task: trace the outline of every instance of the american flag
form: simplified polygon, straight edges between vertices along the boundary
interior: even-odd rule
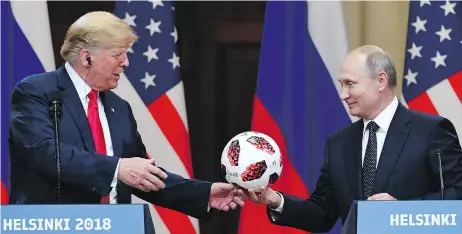
[[[171,1],[116,1],[115,8],[115,14],[132,26],[140,38],[128,51],[130,65],[121,76],[118,87],[114,91],[130,103],[138,124],[138,128],[149,155],[156,159],[156,164],[161,165],[167,170],[187,178],[192,178],[193,174],[191,161],[188,128],[183,86],[180,74],[180,58],[177,50],[178,34],[174,22],[174,9]],[[199,233],[197,220],[175,211],[152,205],[151,212],[157,233],[186,234]],[[147,203],[133,195],[132,203]]]
[[[451,120],[454,125],[459,136],[462,135],[462,32],[462,2],[456,1],[436,1],[423,0],[419,1],[411,1],[409,16],[403,86],[403,94],[408,104],[409,108],[443,116]]]

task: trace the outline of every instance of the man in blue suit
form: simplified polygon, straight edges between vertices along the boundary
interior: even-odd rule
[[[350,126],[328,137],[325,147],[325,159],[316,188],[309,199],[302,199],[265,188],[249,190],[247,194],[242,194],[256,203],[268,205],[267,212],[271,222],[278,225],[287,226],[313,232],[328,232],[340,217],[343,224],[354,200],[402,200],[421,199],[426,200],[441,199],[439,168],[439,157],[441,161],[445,190],[443,199],[462,199],[462,152],[458,136],[452,123],[446,118],[422,113],[408,109],[399,103],[395,95],[397,80],[395,67],[388,53],[375,46],[363,46],[353,51],[347,56],[341,69],[339,79],[342,88],[341,97],[348,105],[351,115],[362,118]],[[257,197],[256,192],[262,192]]]
[[[232,185],[223,183],[212,183],[190,179],[186,179],[155,166],[152,160],[147,158],[145,147],[137,130],[137,125],[129,104],[110,90],[117,87],[120,73],[129,65],[127,49],[137,40],[137,36],[129,25],[114,15],[106,12],[91,12],[81,17],[69,28],[60,52],[66,63],[56,71],[30,76],[18,83],[13,93],[9,135],[9,145],[11,156],[12,177],[10,202],[14,204],[52,204],[57,202],[57,172],[55,154],[55,136],[49,112],[49,102],[58,95],[62,103],[62,113],[59,124],[61,165],[60,170],[60,203],[75,204],[110,203],[130,203],[132,194],[151,203],[178,211],[197,218],[207,218],[210,208],[226,211],[244,205]]]

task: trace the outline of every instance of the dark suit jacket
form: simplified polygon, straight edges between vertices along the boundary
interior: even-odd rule
[[[116,168],[118,158],[131,157],[141,157],[146,158],[146,151],[138,132],[136,122],[129,104],[111,91],[104,91],[101,95],[110,129],[114,152],[114,157],[97,154],[86,115],[76,90],[63,65],[57,71],[31,76],[18,83],[12,95],[12,105],[9,134],[9,146],[11,162],[11,193],[10,202],[14,204],[51,204],[56,203],[56,172],[54,134],[48,110],[48,100],[51,93],[58,91],[62,98],[62,115],[60,119],[61,175],[61,203],[80,204],[99,203],[101,196],[109,194],[112,188],[110,187]],[[169,172],[168,177],[165,181],[166,188],[160,191],[147,193],[130,187],[118,180],[117,189],[119,203],[131,203],[131,193],[151,203],[179,211],[198,218],[208,217],[207,206],[211,187],[211,183],[185,179]],[[115,109],[115,113],[111,111],[111,107]]]
[[[438,151],[441,152],[442,167],[445,190],[445,199],[462,199],[462,152],[459,140],[454,127],[450,121],[442,117],[429,115],[410,110],[399,104],[388,131],[381,155],[377,170],[376,178],[372,194],[387,193],[399,200],[422,199],[441,199],[440,186]],[[325,161],[321,169],[321,173],[315,190],[309,199],[305,200],[284,194],[284,205],[282,214],[274,224],[293,227],[313,232],[328,232],[340,216],[343,224],[354,200],[366,200],[362,195],[361,171],[362,165],[362,145],[363,121],[359,120],[350,126],[329,137],[326,142],[325,149]]]

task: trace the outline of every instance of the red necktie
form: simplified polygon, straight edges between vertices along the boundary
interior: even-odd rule
[[[88,110],[88,119],[97,153],[101,154],[106,155],[106,148],[104,136],[101,122],[99,117],[98,106],[98,91],[92,90],[88,95],[89,99]],[[109,204],[109,196],[103,196],[100,203],[105,204]]]

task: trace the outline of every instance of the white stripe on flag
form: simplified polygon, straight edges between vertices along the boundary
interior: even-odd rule
[[[332,80],[338,92],[339,100],[341,88],[338,81],[339,71],[344,59],[348,52],[348,44],[343,13],[342,2],[334,1],[308,1],[308,30],[314,44],[330,74]],[[348,107],[345,102],[341,100],[347,113],[352,121],[356,121],[358,118],[350,115]]]
[[[12,1],[10,2],[13,14],[19,26],[43,65],[45,71],[52,71],[56,69],[52,44],[48,13],[47,2],[45,1]]]
[[[448,79],[444,79],[444,80],[427,90],[427,93],[438,113],[440,115],[450,120],[454,125],[456,129],[458,136],[462,136],[462,106],[459,99],[450,83],[449,83]]]
[[[187,131],[188,131],[188,128],[187,115],[185,102],[184,89],[183,81],[181,81],[166,93],[176,110],[177,110],[180,117]]]

